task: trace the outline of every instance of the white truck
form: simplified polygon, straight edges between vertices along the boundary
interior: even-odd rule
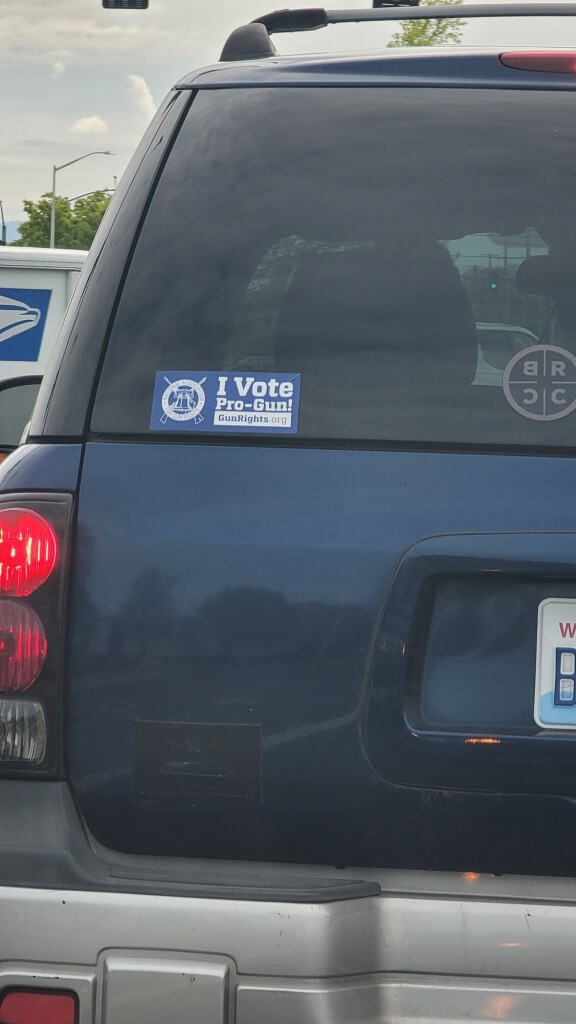
[[[86,251],[7,246],[0,248],[0,453],[17,444],[28,420],[50,355],[54,347],[66,309],[87,255]]]

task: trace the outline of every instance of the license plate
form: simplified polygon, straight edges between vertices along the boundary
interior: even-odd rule
[[[576,729],[576,600],[549,598],[539,604],[538,622],[536,677],[534,715],[536,723],[546,729]]]

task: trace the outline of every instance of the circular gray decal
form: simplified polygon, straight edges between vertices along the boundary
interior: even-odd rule
[[[557,420],[571,414],[576,408],[576,357],[571,353],[561,348],[550,345],[535,345],[521,351],[511,359],[504,370],[503,379],[503,388],[507,401],[515,411],[528,418],[541,421]]]

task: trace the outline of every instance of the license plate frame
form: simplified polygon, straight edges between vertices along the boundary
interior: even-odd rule
[[[576,730],[576,599],[550,597],[542,601],[538,608],[536,670],[535,683],[534,718],[539,727],[547,731],[556,731]]]

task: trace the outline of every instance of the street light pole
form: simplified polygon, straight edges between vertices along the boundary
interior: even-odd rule
[[[57,167],[53,165],[52,183],[51,202],[50,227],[50,232],[49,247],[54,249],[55,245],[55,192]]]
[[[56,197],[56,176],[57,172],[90,156],[95,155],[114,155],[109,151],[92,151],[59,166],[53,165],[50,223],[50,237],[49,248],[55,248],[55,231]]]

